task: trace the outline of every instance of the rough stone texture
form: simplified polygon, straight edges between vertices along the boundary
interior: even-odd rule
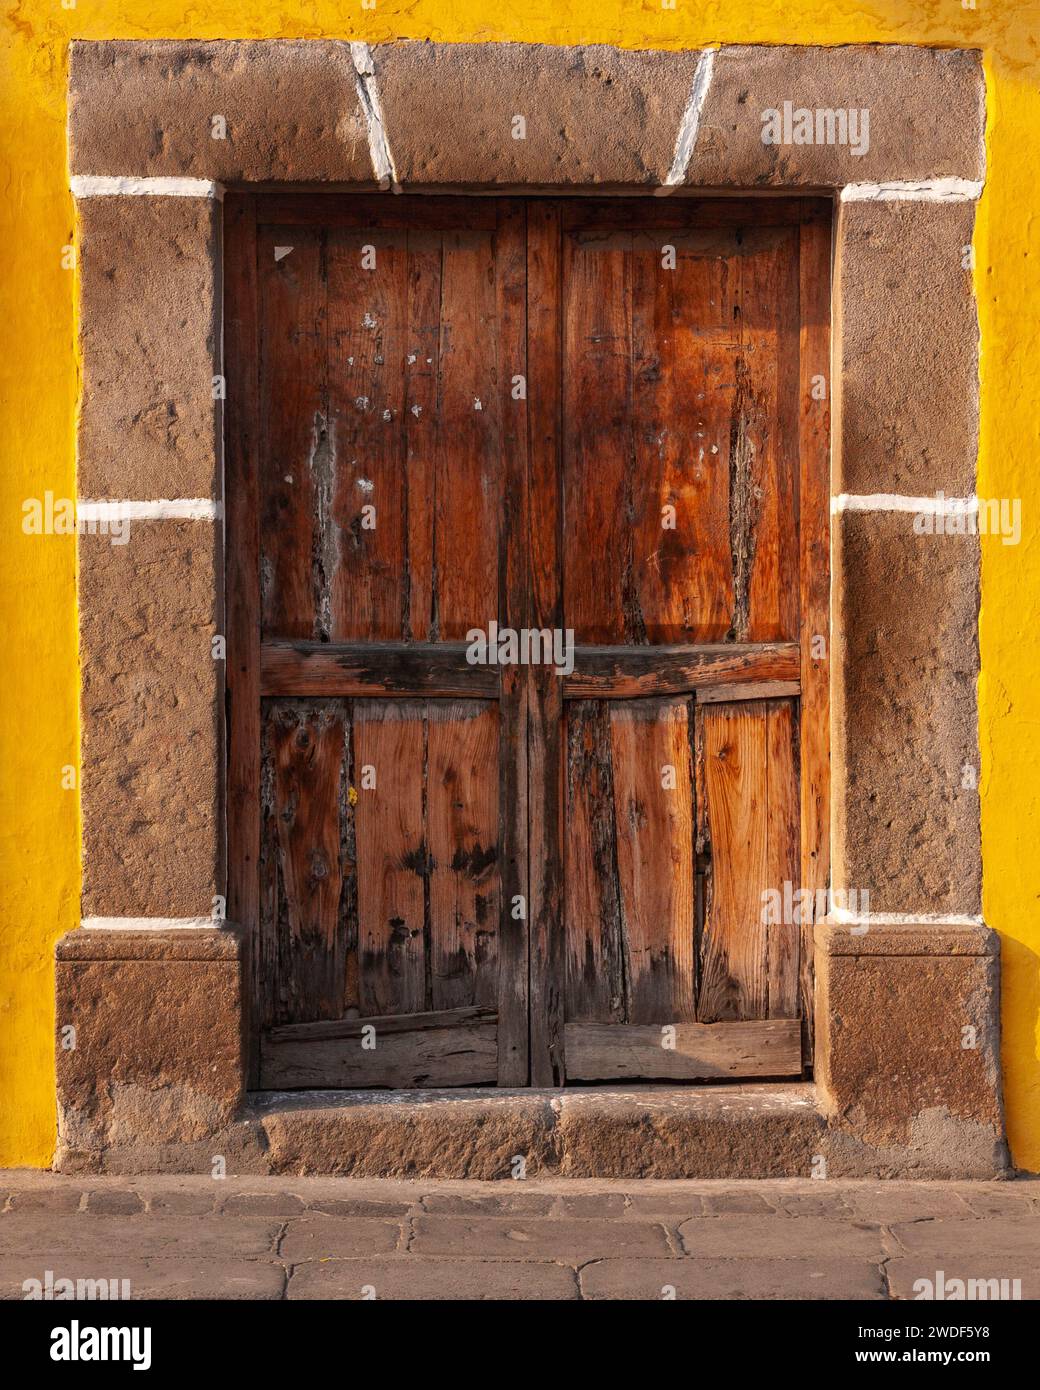
[[[317,1172],[366,1176],[427,1176],[492,1179],[510,1177],[515,1157],[522,1157],[531,1176],[553,1165],[553,1112],[545,1094],[470,1090],[384,1093],[362,1092],[319,1093],[260,1102],[257,1108],[266,1141],[270,1172],[285,1174]]]
[[[1000,956],[1000,940],[995,932],[980,922],[940,921],[919,922],[886,920],[880,918],[876,921],[868,919],[867,928],[828,920],[820,923],[818,931],[824,948],[830,956],[940,956]]]
[[[622,1092],[599,1090],[561,1092],[559,1102],[558,1138],[561,1174],[572,1177],[706,1177],[724,1173],[730,1177],[808,1176],[825,1137],[823,1122],[812,1100],[812,1087],[795,1086],[780,1088],[636,1088]]]
[[[759,1258],[783,1258],[789,1251],[790,1232],[788,1220],[774,1216],[734,1215],[724,1222],[714,1218],[697,1217],[682,1223],[678,1230],[683,1253],[696,1258],[722,1258],[727,1256],[735,1243],[746,1249],[753,1249]],[[885,1253],[883,1232],[879,1225],[865,1222],[835,1221],[825,1217],[810,1215],[798,1218],[799,1228],[819,1257],[856,1257],[880,1261]]]
[[[442,44],[403,42],[374,49],[375,73],[397,179],[405,184],[661,184],[670,168],[699,53],[517,44]],[[76,41],[70,48],[70,137],[73,174],[180,175],[226,180],[373,182],[367,125],[348,43],[329,41],[260,41]],[[849,182],[954,176],[980,180],[983,170],[984,83],[979,53],[893,45],[842,47],[729,47],[718,52],[687,181],[703,185],[839,185]],[[869,149],[860,157],[841,144],[763,146],[761,112],[786,101],[814,109],[869,108]],[[512,121],[519,114],[527,119],[526,140],[513,139]],[[227,139],[212,139],[212,117],[227,120]]]
[[[979,1250],[979,1227],[977,1222],[934,1220],[894,1224],[890,1231],[902,1250],[911,1255],[926,1255],[940,1260],[947,1259],[966,1260]],[[1020,1207],[1016,1215],[983,1218],[989,1253],[1028,1258],[1034,1273],[1040,1274],[1040,1247],[1032,1222],[1026,1219],[1031,1213]]]
[[[80,329],[83,375],[77,446],[78,494],[87,499],[213,498],[219,496],[221,403],[213,399],[213,378],[219,371],[219,206],[213,199],[172,197],[96,197],[79,200]]]
[[[279,1245],[281,1256],[291,1264],[306,1261],[392,1253],[400,1247],[402,1239],[402,1223],[360,1218],[340,1219],[326,1216],[289,1221]]]
[[[165,1142],[154,1141],[146,1133],[140,1137],[127,1126],[110,1145],[88,1149],[73,1148],[63,1144],[59,1125],[59,1141],[54,1160],[54,1169],[69,1174],[115,1174],[129,1176],[159,1174],[211,1175],[215,1157],[223,1159],[230,1174],[266,1176],[270,1170],[264,1150],[262,1133],[253,1118],[245,1117],[219,1127],[206,1106],[188,1110],[183,1126],[171,1119],[171,1125],[177,1137]],[[193,1133],[202,1136],[192,1140]]]
[[[890,1259],[885,1266],[885,1276],[894,1299],[917,1302],[927,1293],[933,1298],[942,1272],[943,1301],[956,1299],[958,1308],[966,1306],[960,1301],[966,1293],[970,1299],[966,1307],[971,1308],[973,1302],[1017,1298],[1034,1301],[1040,1297],[1040,1266],[1035,1257],[1037,1234],[1029,1229],[1027,1237],[1034,1249],[1021,1251],[1011,1260],[1004,1251],[994,1255],[978,1246],[956,1257],[930,1255]],[[961,1281],[961,1291],[956,1290],[953,1280]]]
[[[66,1219],[48,1222],[47,1258],[80,1254],[84,1235],[89,1232],[107,1255],[105,1270],[112,1270],[112,1259],[141,1252],[140,1240],[144,1231],[149,1231],[152,1243],[149,1253],[189,1257],[256,1257],[273,1252],[279,1229],[278,1224],[240,1219],[217,1224],[211,1218],[157,1217],[142,1218],[100,1215],[88,1218],[89,1226]],[[3,1220],[3,1254],[40,1257],[40,1220],[11,1212]]]
[[[611,1219],[577,1219],[558,1217],[552,1220],[478,1217],[472,1218],[421,1216],[414,1219],[409,1251],[420,1255],[459,1256],[469,1254],[478,1243],[484,1254],[519,1259],[558,1259],[580,1264],[607,1255],[634,1256],[666,1255],[671,1251],[664,1226],[636,1218],[622,1222]]]
[[[231,181],[374,181],[366,128],[349,43],[319,40],[213,41],[119,41],[71,43],[69,113],[71,170],[73,174],[194,177]],[[226,139],[213,139],[213,116],[226,118]]]
[[[323,1299],[362,1300],[374,1297],[379,1301],[493,1301],[576,1301],[581,1298],[576,1271],[563,1265],[549,1262],[471,1259],[394,1258],[336,1259],[298,1265],[291,1271],[287,1297],[291,1300]]]
[[[543,1299],[913,1299],[918,1278],[1020,1280],[1023,1299],[1040,1295],[1040,1182],[1025,1180],[996,1183],[860,1182],[831,1179],[733,1182],[581,1180],[556,1177],[514,1182],[367,1180],[340,1178],[71,1178],[24,1170],[0,1173],[0,1299],[23,1299],[25,1279],[129,1279],[129,1298],[195,1298],[436,1300]],[[579,1201],[592,1213],[599,1202],[610,1213],[577,1220],[568,1208]],[[132,1215],[107,1216],[121,1201]],[[445,1214],[453,1201],[465,1217]],[[328,1216],[341,1209],[361,1217]]]
[[[229,930],[182,932],[177,954],[166,960],[155,959],[156,934],[106,930],[77,932],[59,942],[56,981],[57,1079],[59,1132],[57,1166],[73,1168],[96,1165],[109,1149],[145,1148],[170,1141],[207,1140],[229,1122],[241,1102],[243,1070],[241,968],[237,934]],[[76,1028],[74,1049],[63,1048],[63,1030],[70,1024]],[[88,956],[74,939],[83,935],[98,938]],[[198,939],[198,957],[190,958],[186,937]],[[210,1160],[219,1151],[210,1144]],[[67,959],[62,947],[71,944]]]
[[[566,1177],[568,1196],[555,1202],[551,1214],[589,1220],[634,1215],[655,1218],[762,1213],[761,1199],[752,1193],[694,1196],[676,1206],[676,1197],[639,1197],[623,1207],[616,1198],[582,1189],[581,1182],[621,1177],[635,1179],[800,1177],[821,1170],[832,1177],[993,1177],[1007,1172],[1007,1157],[999,1127],[934,1106],[907,1117],[901,1136],[886,1138],[872,1113],[820,1101],[812,1084],[782,1087],[645,1088],[618,1093],[607,1089],[569,1093],[469,1090],[459,1093],[327,1093],[256,1096],[227,1123],[204,1107],[189,1108],[181,1125],[172,1113],[181,1098],[172,1094],[168,1112],[156,1101],[153,1110],[169,1123],[165,1139],[153,1117],[138,1133],[128,1125],[109,1135],[90,1132],[85,1147],[73,1147],[62,1133],[55,1164],[62,1172],[138,1175],[163,1173],[210,1174],[215,1154],[224,1157],[229,1175],[281,1174],[290,1181],[321,1173],[434,1180],[469,1178],[471,1186],[431,1200],[430,1214],[462,1217],[498,1215],[522,1219],[547,1214],[533,1180],[550,1173]],[[848,1219],[815,1183],[804,1211]],[[322,1206],[330,1217],[393,1217],[400,1211]],[[491,1183],[494,1195],[471,1196],[473,1179]],[[893,1105],[909,1105],[915,1093],[904,1085]],[[517,1158],[525,1161],[526,1180],[513,1182]],[[107,1095],[103,1057],[98,1088]]]
[[[701,116],[696,146],[688,168],[688,183],[723,186],[843,185],[847,183],[916,180],[951,176],[980,181],[984,171],[985,85],[979,52],[896,45],[858,45],[835,47],[791,46],[725,46],[716,56],[712,80]],[[782,108],[786,100],[796,109],[869,109],[869,148],[859,157],[840,144],[762,144],[763,111]]]
[[[56,958],[61,962],[127,960],[160,962],[177,961],[238,961],[242,953],[242,938],[233,928],[226,927],[210,930],[160,930],[148,929],[117,931],[106,929],[90,928],[73,931],[60,938],[56,945]]]
[[[842,203],[838,223],[838,290],[840,297],[840,437],[838,491],[852,493],[899,493],[915,496],[965,496],[974,494],[978,440],[978,327],[971,269],[964,266],[965,249],[971,246],[975,213],[974,203],[947,204],[897,201]]]
[[[79,583],[81,681],[83,864],[82,907],[84,916],[211,916],[214,896],[224,893],[223,764],[223,662],[212,659],[212,637],[220,631],[220,528],[209,521],[150,521],[129,522],[129,542],[116,546],[104,535],[81,535]]]
[[[404,43],[379,46],[372,52],[391,156],[400,184],[594,185],[662,185],[672,163],[678,129],[691,89],[698,54],[619,50],[604,46],[564,48],[545,45]],[[526,119],[526,139],[512,138],[514,116]]]
[[[84,1254],[62,1252],[54,1262],[60,1266],[51,1272],[58,1278],[91,1281],[115,1277],[122,1296],[122,1280],[128,1281],[130,1301],[141,1299],[172,1301],[200,1300],[269,1301],[284,1299],[287,1280],[286,1272],[279,1264],[263,1262],[254,1255],[246,1258],[224,1257],[208,1248],[183,1258],[150,1257],[153,1240],[162,1236],[152,1228],[132,1255],[119,1251],[117,1275],[112,1274],[112,1256],[93,1239],[86,1245]],[[42,1257],[34,1261],[23,1255],[0,1255],[0,1299],[25,1299],[23,1282],[27,1277],[44,1281],[47,1263]]]
[[[1006,1168],[999,1057],[999,957],[990,951],[977,955],[946,953],[939,940],[931,953],[880,955],[873,950],[873,928],[860,937],[822,923],[816,931],[817,1019],[816,1075],[835,1130],[848,1129],[854,1145],[872,1147],[883,1172],[886,1151],[898,1153],[902,1172],[918,1163],[923,1173],[989,1175]],[[851,1150],[836,1142],[830,1152],[838,1174]],[[850,943],[866,945],[861,954],[850,953]],[[940,936],[955,935],[956,928],[947,924]],[[839,950],[829,949],[836,936]]]
[[[702,1259],[666,1260],[613,1258],[590,1263],[580,1270],[581,1295],[584,1300],[710,1300],[879,1300],[885,1297],[883,1276],[878,1264],[855,1258],[767,1259],[756,1253],[754,1259]],[[735,1241],[728,1248],[733,1252]]]
[[[981,878],[976,691],[978,662],[979,538],[967,535],[915,535],[912,513],[847,513],[834,529],[835,622],[832,732],[834,887],[868,892],[871,912],[968,916],[980,912]]]

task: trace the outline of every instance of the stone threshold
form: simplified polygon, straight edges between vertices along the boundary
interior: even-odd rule
[[[822,1125],[812,1085],[583,1087],[558,1090],[477,1088],[457,1091],[268,1093],[251,1097],[259,1125],[266,1134],[273,1172],[490,1178],[555,1174],[567,1177],[734,1177],[809,1176]]]
[[[194,1143],[114,1144],[99,1155],[60,1149],[54,1166],[65,1173],[88,1171],[118,1174],[209,1173],[220,1159],[228,1176],[243,1175],[502,1180],[542,1177],[585,1179],[741,1179],[846,1177],[942,1179],[965,1175],[965,1153],[945,1155],[926,1139],[882,1150],[864,1145],[829,1119],[815,1086],[809,1083],[757,1083],[692,1087],[642,1085],[555,1090],[476,1088],[463,1090],[262,1092],[250,1094],[241,1115],[220,1133]],[[984,1157],[972,1165],[974,1177],[1004,1177],[1000,1162]]]

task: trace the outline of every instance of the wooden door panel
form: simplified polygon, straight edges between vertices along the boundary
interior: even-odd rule
[[[318,523],[322,539],[321,595],[325,608],[322,636],[327,640],[395,640],[407,635],[408,581],[414,561],[420,587],[429,568],[410,549],[406,521],[410,501],[422,509],[425,479],[408,466],[416,447],[413,435],[425,422],[408,413],[417,374],[410,363],[416,344],[423,343],[424,363],[437,333],[437,314],[413,323],[409,291],[412,274],[424,284],[439,278],[439,244],[429,259],[407,231],[329,229],[324,235],[324,247],[328,325],[328,442],[325,455]]]
[[[255,928],[256,1084],[275,1087],[509,1085],[798,1075],[811,1034],[811,928],[763,918],[763,894],[826,884],[826,777],[828,208],[813,199],[492,199],[228,194],[228,315],[235,397],[229,401],[230,912]],[[490,624],[574,631],[573,670],[472,664],[466,638]]]
[[[350,711],[336,702],[312,701],[266,705],[262,725],[261,824],[262,830],[260,868],[262,883],[260,937],[267,989],[263,1012],[267,1021],[338,1019],[357,1006],[357,970],[351,963],[356,950],[356,877],[352,809],[345,794],[350,784]]]
[[[261,634],[303,639],[318,638],[322,575],[315,561],[321,550],[316,537],[320,487],[315,476],[315,461],[328,469],[328,435],[324,432],[328,358],[326,335],[327,296],[322,274],[322,238],[319,231],[297,231],[291,254],[275,262],[275,255],[283,240],[276,229],[260,228],[257,239],[259,316],[260,512],[261,553],[259,584]]]
[[[567,708],[567,782],[565,878],[568,1020],[666,1023],[695,1018],[694,824],[690,705],[683,701],[574,702]]]
[[[498,926],[502,906],[499,864],[499,711],[496,705],[470,701],[446,703],[431,702],[428,708],[426,760],[426,815],[430,862],[429,911],[431,941],[430,1007],[440,1011],[475,1005],[493,1007],[497,1002]]]
[[[566,979],[563,1069],[570,1080],[789,1075],[801,1072],[801,1013],[807,968],[799,927],[764,918],[765,895],[797,884],[802,853],[798,769],[805,617],[824,629],[827,618],[816,603],[802,615],[800,488],[821,462],[803,463],[806,374],[800,318],[808,244],[821,249],[800,224],[744,207],[635,208],[627,204],[568,207],[563,216],[561,445],[563,622],[575,631],[574,669],[562,678],[567,730],[563,848]],[[819,488],[807,498],[813,534],[818,534]]]
[[[496,230],[387,229],[376,226],[355,228],[260,227],[258,252],[261,314],[265,329],[259,396],[267,403],[261,462],[263,638],[342,642],[459,640],[497,615],[501,507],[506,459],[502,397],[508,363],[498,362],[506,333],[498,302]],[[276,250],[292,245],[277,261]]]
[[[798,1014],[799,928],[795,925],[770,921],[771,893],[779,893],[782,906],[785,885],[798,883],[799,857],[796,751],[797,725],[793,700],[762,700],[704,706],[697,711],[696,765],[697,769],[698,853],[703,866],[703,914],[697,1018],[703,1022],[794,1017]]]
[[[266,1089],[300,1089],[328,1087],[331,1077],[337,1087],[446,1087],[494,1083],[497,1078],[498,1056],[497,1011],[485,1008],[461,1008],[456,1010],[277,1027],[266,1032],[262,1048],[261,1085]]]
[[[568,1078],[573,1081],[629,1080],[686,1082],[710,1079],[792,1076],[801,1071],[801,1041],[799,1021],[784,1019],[716,1024],[691,1023],[626,1025],[594,1023],[568,1023],[564,1028]]]
[[[358,940],[361,1016],[416,1013],[426,1006],[428,879],[430,871],[424,814],[426,707],[409,701],[358,702],[355,708],[354,753],[358,784],[367,771],[375,786],[354,785],[358,890]]]
[[[748,227],[679,234],[580,229],[564,239],[563,448],[564,500],[564,612],[579,644],[647,644],[778,641],[797,638],[797,529],[793,522],[798,420],[798,228]]]
[[[498,932],[501,901],[499,862],[499,714],[497,704],[480,701],[278,701],[265,704],[262,862],[266,887],[262,933],[275,966],[267,1017],[273,1025],[497,1006]]]

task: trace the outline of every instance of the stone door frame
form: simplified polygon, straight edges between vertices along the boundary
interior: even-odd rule
[[[740,47],[673,52],[537,45],[174,40],[74,42],[70,62],[70,168],[78,222],[79,326],[83,373],[77,440],[82,717],[82,926],[57,945],[59,1165],[86,1168],[194,1167],[223,1135],[263,1132],[266,1121],[246,1095],[242,936],[226,919],[225,798],[224,620],[224,503],[224,404],[242,364],[223,360],[225,332],[249,332],[222,319],[222,195],[225,185],[343,190],[648,195],[829,193],[835,204],[832,351],[817,426],[832,431],[831,644],[822,659],[831,694],[831,871],[837,909],[816,925],[816,1078],[804,1097],[814,1116],[806,1147],[768,1146],[755,1171],[808,1172],[821,1155],[835,1172],[990,1175],[1007,1167],[999,1076],[999,947],[981,917],[977,718],[979,537],[936,522],[973,515],[978,426],[978,333],[971,267],[974,216],[985,178],[985,84],[979,52],[904,46]],[[851,889],[869,893],[869,918],[839,904]]]

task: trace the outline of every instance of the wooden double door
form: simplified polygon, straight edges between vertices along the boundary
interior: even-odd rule
[[[414,1087],[801,1075],[811,1055],[811,913],[789,908],[826,884],[829,208],[815,199],[528,199],[237,194],[226,202],[228,454],[229,913],[251,931],[253,970],[253,1083],[263,1088]]]

